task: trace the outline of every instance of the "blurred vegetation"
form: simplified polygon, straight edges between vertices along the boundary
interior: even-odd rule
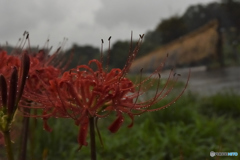
[[[239,124],[240,104],[240,95],[230,92],[213,95],[209,97],[203,97],[189,92],[185,94],[174,104],[166,109],[159,111],[149,113],[145,113],[140,116],[135,117],[134,126],[130,129],[126,127],[131,123],[130,117],[126,116],[124,124],[117,133],[113,134],[108,131],[107,127],[113,122],[115,115],[110,116],[106,118],[100,119],[98,124],[104,143],[104,147],[102,147],[97,137],[97,154],[99,160],[128,160],[149,159],[156,160],[160,159],[167,160],[179,160],[181,156],[184,159],[212,159],[209,155],[211,151],[238,152],[240,147],[240,128]],[[78,128],[71,119],[50,119],[49,123],[53,130],[50,134],[42,129],[42,121],[31,119],[32,123],[30,140],[29,145],[29,159],[34,160],[40,160],[44,158],[49,159],[88,160],[90,155],[90,147],[84,147],[79,151],[77,142]],[[174,97],[169,96],[154,107],[158,107],[165,104]],[[224,159],[237,159],[237,157],[224,157]],[[2,158],[4,153],[0,153]]]

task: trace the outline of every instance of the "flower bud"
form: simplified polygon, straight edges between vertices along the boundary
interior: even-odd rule
[[[13,116],[14,113],[16,109],[16,104],[15,106],[16,98],[17,89],[18,77],[18,72],[16,67],[13,67],[13,69],[10,80],[9,92],[8,97],[8,101],[7,108],[8,114],[9,116]]]

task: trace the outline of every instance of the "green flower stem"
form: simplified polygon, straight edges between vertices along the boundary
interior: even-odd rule
[[[10,131],[8,130],[6,131],[4,131],[3,134],[4,134],[5,146],[8,159],[9,160],[14,160],[12,151],[12,147],[10,135]]]
[[[89,119],[90,127],[90,139],[91,153],[91,160],[96,160],[97,159],[96,156],[96,147],[95,136],[95,132],[94,125],[95,127],[94,122],[94,117],[90,117]]]

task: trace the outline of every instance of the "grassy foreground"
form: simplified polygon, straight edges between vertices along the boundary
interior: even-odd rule
[[[174,104],[168,108],[160,111],[147,113],[135,118],[134,126],[130,129],[126,127],[131,123],[130,119],[126,117],[123,127],[117,133],[113,134],[108,131],[107,128],[116,117],[112,116],[99,120],[99,126],[105,147],[102,147],[97,137],[97,155],[99,160],[153,160],[159,160],[202,159],[200,160],[215,159],[210,157],[210,151],[235,152],[239,153],[240,145],[240,116],[240,96],[231,92],[223,94],[217,94],[210,97],[203,97],[190,93],[186,93]],[[29,159],[34,160],[48,159],[51,160],[57,159],[70,160],[88,160],[90,155],[89,151],[89,147],[83,147],[79,152],[77,140],[78,128],[75,126],[73,121],[66,119],[50,120],[50,124],[53,128],[53,132],[49,133],[43,130],[41,120],[37,120],[32,119],[31,130],[31,135],[29,143]],[[220,159],[237,159],[240,157],[222,157]],[[169,97],[157,105],[161,105],[168,101],[172,97]],[[3,146],[0,149],[0,157],[4,157],[3,150]]]

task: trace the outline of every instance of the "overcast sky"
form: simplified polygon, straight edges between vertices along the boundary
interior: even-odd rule
[[[43,46],[47,39],[51,39],[49,44],[57,48],[64,37],[69,38],[65,49],[69,48],[74,43],[81,45],[86,45],[88,44],[96,47],[100,46],[101,39],[107,40],[109,36],[112,36],[112,43],[118,40],[129,40],[131,31],[134,31],[134,38],[138,38],[138,35],[154,29],[161,20],[177,14],[180,15],[186,10],[189,5],[198,4],[207,4],[216,0],[18,0],[0,0],[0,44],[3,45],[7,40],[10,45],[15,45],[25,30],[29,32],[31,45],[38,45]]]

